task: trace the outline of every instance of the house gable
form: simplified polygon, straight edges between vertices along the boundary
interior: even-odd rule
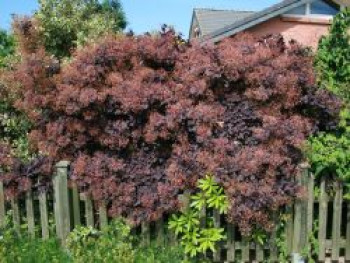
[[[201,37],[200,36],[200,31],[201,33],[200,27],[196,14],[195,9],[193,12],[191,24],[190,28],[189,37],[190,39],[195,38]]]
[[[290,10],[285,14],[294,15],[306,15],[311,16],[315,15],[316,17],[317,15],[328,16],[326,15],[332,16],[336,15],[340,10],[340,6],[339,5],[334,3],[334,2],[323,0],[314,0],[310,2],[296,8]]]
[[[242,20],[236,22],[228,26],[226,26],[201,38],[201,42],[217,42],[225,38],[254,27],[255,26],[277,17],[286,16],[286,17],[293,16],[299,19],[303,19],[308,22],[313,21],[310,17],[315,19],[319,23],[324,17],[327,24],[335,13],[339,12],[341,6],[343,6],[343,0],[285,0],[260,12],[258,12]]]

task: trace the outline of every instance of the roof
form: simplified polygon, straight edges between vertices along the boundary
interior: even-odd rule
[[[219,29],[206,36],[205,39],[209,39],[214,42],[220,41],[222,39],[242,31],[255,25],[263,22],[278,15],[282,14],[294,8],[305,4],[309,0],[283,0],[283,1],[265,9],[259,12],[257,12],[241,20],[235,22],[227,26],[222,27]]]
[[[223,10],[209,9],[201,8],[199,9],[194,9],[194,16],[196,17],[202,36],[204,36],[216,31],[226,26],[228,26],[249,16],[255,12],[249,11]]]
[[[217,42],[225,38],[233,35],[237,33],[245,30],[279,15],[283,14],[310,1],[311,0],[284,0],[280,2],[259,12],[256,12],[246,16],[239,19],[230,24],[221,26],[220,28],[213,31],[208,34],[203,34],[202,42],[210,41],[211,42]],[[350,6],[350,0],[330,0],[339,5]]]
[[[350,0],[333,0],[333,2],[334,2],[341,6],[350,7]]]

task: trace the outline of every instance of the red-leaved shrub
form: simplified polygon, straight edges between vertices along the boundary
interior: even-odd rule
[[[165,29],[158,35],[112,37],[78,51],[68,63],[60,66],[41,49],[34,53],[26,56],[13,74],[13,81],[19,82],[21,99],[17,101],[16,106],[27,113],[34,122],[34,128],[30,134],[31,146],[48,156],[47,161],[52,163],[64,159],[72,161],[71,177],[81,189],[89,193],[97,200],[107,201],[110,214],[127,217],[131,222],[138,223],[145,220],[155,220],[164,213],[178,209],[177,196],[186,189],[193,189],[198,178],[209,172],[213,173],[224,187],[231,203],[228,219],[239,224],[243,233],[248,233],[256,225],[271,229],[271,212],[292,201],[301,192],[292,179],[298,172],[297,166],[302,160],[301,146],[309,135],[320,130],[333,129],[341,102],[325,91],[316,89],[311,56],[295,43],[285,44],[280,35],[258,40],[248,35],[240,35],[214,46],[183,43],[171,30]]]

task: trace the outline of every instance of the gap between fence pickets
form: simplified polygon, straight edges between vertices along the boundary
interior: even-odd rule
[[[326,240],[327,219],[329,198],[326,190],[327,182],[325,178],[321,178],[320,191],[320,195],[318,200],[314,200],[313,190],[314,186],[314,176],[308,172],[304,166],[303,175],[299,180],[299,183],[307,188],[307,200],[299,200],[294,205],[294,212],[292,218],[287,223],[286,232],[288,243],[289,252],[299,253],[306,245],[308,234],[313,230],[313,209],[314,203],[319,202],[319,229],[318,233],[319,251],[319,260],[323,262],[326,258],[326,251],[330,249],[332,260],[336,261],[339,260],[340,249],[345,249],[345,260],[350,261],[350,203],[347,203],[347,215],[346,230],[346,238],[342,239],[340,231],[340,226],[342,218],[342,204],[344,201],[342,197],[343,185],[339,182],[334,183],[335,195],[333,201],[332,236],[331,240]],[[68,188],[68,169],[69,163],[63,161],[56,164],[56,172],[53,179],[54,209],[57,236],[64,242],[70,231],[71,225],[70,218],[71,220],[69,200],[72,201],[72,226],[74,227],[81,224],[80,215],[80,197],[77,187],[73,185],[72,192],[72,198],[69,199]],[[215,261],[219,261],[221,256],[221,249],[226,248],[227,252],[226,258],[229,263],[235,260],[235,255],[237,250],[242,251],[242,258],[245,262],[250,260],[250,250],[256,250],[256,260],[261,261],[264,257],[264,249],[271,249],[271,245],[264,248],[258,245],[254,245],[244,240],[240,242],[235,241],[235,229],[234,225],[227,223],[227,238],[225,246],[219,247],[217,251],[214,255]],[[47,197],[45,193],[39,193],[39,199],[40,221],[42,233],[42,237],[45,239],[49,238],[49,224],[47,206]],[[29,233],[34,237],[35,231],[35,218],[32,191],[27,191],[25,198],[25,205]],[[85,215],[87,225],[95,226],[93,201],[84,195],[82,199],[85,203]],[[16,231],[20,232],[21,219],[18,200],[12,197],[11,204],[13,220]],[[5,225],[6,211],[4,189],[3,183],[0,181],[0,225]],[[100,227],[108,225],[108,219],[106,206],[103,202],[98,209]],[[144,223],[141,227],[144,244],[149,244],[151,240],[151,231],[150,224]],[[160,221],[155,223],[157,233],[156,236],[158,242],[163,243],[165,239],[164,234],[164,222]],[[223,226],[220,220],[220,215],[214,212],[214,222],[217,227]],[[188,204],[188,193],[181,200]],[[275,251],[273,251],[274,260],[277,260]]]

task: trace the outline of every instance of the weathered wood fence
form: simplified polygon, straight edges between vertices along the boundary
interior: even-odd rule
[[[303,176],[299,177],[299,183],[304,186],[307,191],[307,198],[297,201],[293,206],[285,208],[290,212],[285,229],[287,254],[305,252],[308,246],[310,233],[315,233],[313,229],[313,222],[318,219],[318,227],[316,231],[316,240],[318,240],[319,248],[318,258],[320,262],[324,262],[328,256],[332,261],[338,262],[340,257],[344,258],[346,262],[350,262],[350,202],[343,200],[343,185],[339,182],[331,183],[323,178],[319,185],[319,193],[316,199],[314,194],[315,182],[314,178],[305,167]],[[109,220],[106,208],[103,204],[97,207],[89,197],[79,193],[76,187],[68,187],[68,162],[63,161],[57,164],[53,184],[52,194],[42,193],[34,195],[30,190],[26,194],[24,200],[15,199],[5,200],[3,185],[0,181],[0,226],[5,226],[6,211],[11,210],[13,223],[16,231],[21,232],[21,223],[26,222],[29,234],[34,236],[39,232],[43,240],[50,237],[50,214],[54,219],[56,236],[63,242],[74,227],[80,225],[93,226],[97,228],[106,226]],[[275,242],[277,229],[272,234],[271,242],[263,246],[242,238],[236,226],[225,222],[224,218],[214,211],[213,215],[215,225],[223,227],[227,230],[227,240],[221,243],[217,251],[213,256],[213,262],[240,262],[262,262],[267,259],[272,262],[278,262],[278,250]],[[154,239],[158,242],[174,242],[174,237],[168,232],[165,222],[166,216],[162,220],[152,223],[143,223],[138,231],[146,244]],[[328,187],[332,188],[332,195],[327,194]]]

